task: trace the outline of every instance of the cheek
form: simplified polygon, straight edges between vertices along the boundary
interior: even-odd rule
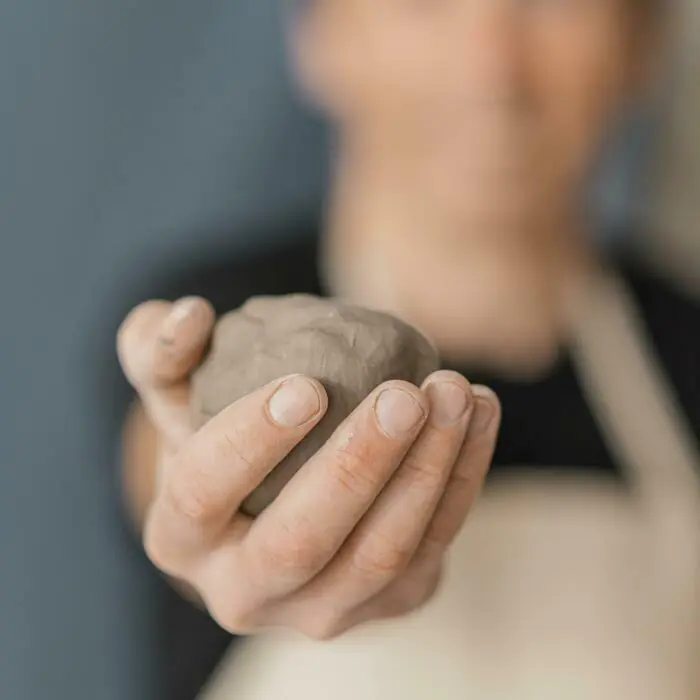
[[[345,47],[342,53],[342,78],[336,83],[344,85],[345,103],[356,115],[361,115],[366,119],[383,121],[382,117],[394,119],[397,123],[406,125],[413,120],[419,119],[420,115],[433,100],[439,84],[439,77],[444,71],[443,58],[430,41],[429,33],[412,31],[401,27],[388,31],[380,26],[364,28],[361,34],[355,34],[353,44]]]
[[[624,100],[625,86],[625,64],[622,54],[619,34],[600,31],[559,33],[540,40],[542,49],[532,67],[537,95],[535,99],[542,124],[543,134],[548,143],[550,153],[557,154],[559,174],[577,178],[584,177],[598,152],[607,131],[612,128]]]

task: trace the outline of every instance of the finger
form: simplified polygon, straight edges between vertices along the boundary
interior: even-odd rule
[[[200,360],[210,336],[214,323],[214,311],[208,301],[198,297],[185,297],[173,303],[158,300],[145,302],[134,309],[123,322],[118,332],[117,341],[118,354],[127,378],[138,391],[166,384],[172,384],[184,379]]]
[[[434,596],[442,580],[444,566],[442,560],[423,562],[420,566],[414,559],[405,572],[397,578],[386,588],[348,613],[340,613],[323,606],[311,606],[298,602],[296,598],[288,599],[257,613],[255,626],[250,629],[262,629],[283,626],[292,628],[311,638],[321,640],[329,640],[337,638],[346,632],[365,623],[386,620],[403,616],[420,608]]]
[[[313,606],[303,600],[297,605],[282,606],[270,612],[286,622],[307,631],[311,636],[324,639],[336,637],[352,627],[371,621],[395,617],[416,609],[429,600],[434,595],[439,584],[444,553],[461,529],[486,476],[493,456],[501,415],[500,403],[493,391],[481,386],[474,386],[472,390],[474,401],[466,438],[439,503],[422,541],[406,570],[385,588],[353,610],[334,610],[328,606]]]
[[[440,371],[429,378],[424,387],[430,406],[430,418],[390,481],[331,562],[298,596],[314,607],[333,607],[332,615],[344,615],[377,594],[401,574],[411,562],[440,501],[464,441],[472,409],[472,390],[466,379],[454,372]]]
[[[474,405],[466,439],[442,497],[424,537],[406,571],[373,597],[340,619],[337,625],[328,630],[329,636],[336,636],[351,628],[367,622],[401,616],[418,609],[434,596],[440,584],[443,568],[444,553],[464,524],[470,509],[483,483],[492,459],[500,420],[500,405],[494,393],[485,387],[473,386]]]
[[[315,425],[327,409],[327,396],[320,382],[298,375],[294,375],[272,383],[239,400],[214,417],[186,442],[174,458],[150,513],[146,528],[146,544],[150,554],[161,566],[176,567],[209,548],[226,528],[243,500]]]
[[[191,434],[189,414],[189,388],[188,375],[201,360],[210,338],[215,319],[214,311],[209,303],[203,299],[195,297],[186,297],[173,304],[162,301],[148,301],[135,308],[124,321],[117,335],[117,348],[120,361],[126,377],[138,392],[151,419],[158,430],[164,433],[170,442],[178,443]]]
[[[490,467],[494,452],[501,418],[500,402],[494,392],[483,386],[473,386],[474,408],[468,429],[466,438],[445,490],[423,540],[416,554],[418,558],[440,558],[464,525],[470,509],[482,487]]]
[[[391,381],[376,389],[342,425],[325,445],[293,478],[282,493],[255,522],[245,543],[249,560],[248,570],[255,572],[257,579],[271,582],[266,594],[271,596],[287,594],[305,584],[327,564],[371,505],[397,468],[425,422],[428,411],[426,396],[416,387],[406,382]]]
[[[324,627],[322,617],[317,623],[317,628],[310,630],[315,637],[330,639],[341,635],[351,629],[369,622],[387,620],[404,616],[420,609],[435,596],[443,579],[444,569],[442,559],[418,560],[414,559],[405,572],[388,586],[349,614]]]

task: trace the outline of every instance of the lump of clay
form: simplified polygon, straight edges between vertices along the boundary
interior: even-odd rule
[[[215,328],[209,355],[193,375],[191,409],[194,424],[197,428],[236,400],[274,380],[290,374],[299,373],[318,379],[325,387],[329,400],[328,411],[319,423],[244,502],[243,510],[250,515],[257,515],[272,502],[295,473],[327,440],[339,424],[382,382],[392,379],[406,380],[418,385],[439,366],[437,353],[431,344],[414,328],[389,315],[337,302],[305,295],[280,297],[259,297],[249,300],[243,307],[222,317]]]

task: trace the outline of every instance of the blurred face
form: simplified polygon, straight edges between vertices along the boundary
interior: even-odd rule
[[[567,332],[567,300],[592,268],[580,229],[584,186],[608,129],[617,116],[641,70],[635,63],[646,18],[638,0],[312,0],[298,36],[301,79],[336,124],[339,141],[339,165],[332,211],[335,218],[328,231],[327,266],[334,288],[357,302],[395,313],[427,332],[446,357],[489,364],[507,371],[537,372],[553,359]]]
[[[303,35],[304,70],[317,96],[337,122],[341,138],[373,154],[376,165],[405,190],[439,210],[459,216],[466,225],[458,236],[524,235],[537,236],[538,221],[578,203],[588,173],[600,147],[602,136],[618,111],[629,85],[633,64],[633,41],[642,13],[634,0],[315,0]]]

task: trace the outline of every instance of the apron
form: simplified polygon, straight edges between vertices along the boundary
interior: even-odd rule
[[[578,318],[573,345],[574,360],[584,391],[615,459],[623,466],[631,492],[600,477],[543,477],[533,473],[489,483],[452,548],[446,577],[434,600],[418,611],[402,619],[365,625],[332,642],[315,642],[290,632],[273,632],[250,638],[226,657],[200,696],[201,700],[623,700],[700,700],[700,484],[700,464],[693,439],[622,280],[607,274],[595,288]]]

